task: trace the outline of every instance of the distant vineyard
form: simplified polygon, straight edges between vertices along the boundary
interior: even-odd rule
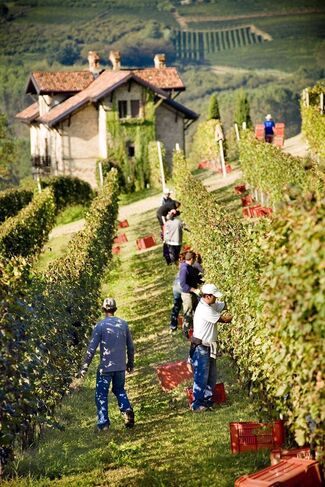
[[[176,31],[174,39],[174,43],[177,59],[204,60],[207,54],[214,53],[218,51],[226,50],[260,43],[273,40],[268,34],[258,29],[253,25],[246,25],[242,26],[238,26],[226,29],[194,31],[184,30]]]

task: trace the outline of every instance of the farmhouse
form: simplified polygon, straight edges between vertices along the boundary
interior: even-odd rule
[[[198,118],[197,114],[175,101],[176,96],[186,89],[175,67],[166,67],[165,54],[157,54],[154,58],[154,67],[141,69],[122,69],[119,51],[111,51],[109,57],[113,68],[102,70],[99,65],[99,57],[96,52],[90,51],[88,55],[89,69],[84,71],[54,72],[32,72],[25,91],[37,100],[15,117],[30,126],[32,170],[34,175],[54,174],[69,174],[88,181],[92,186],[96,187],[96,164],[98,160],[114,160],[121,168],[128,182],[135,187],[144,187],[150,180],[150,165],[148,161],[148,146],[151,141],[160,140],[165,150],[167,165],[171,168],[173,151],[177,143],[185,151],[185,130]]]

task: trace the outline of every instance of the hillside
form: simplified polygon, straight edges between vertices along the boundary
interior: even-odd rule
[[[251,107],[251,115],[254,122],[260,122],[269,111],[275,119],[286,123],[288,137],[297,134],[301,128],[298,101],[301,90],[324,77],[323,61],[325,48],[324,33],[325,8],[320,0],[298,0],[293,4],[287,0],[279,0],[274,4],[250,0],[243,2],[225,0],[198,2],[193,0],[182,6],[180,1],[144,0],[98,0],[90,3],[83,0],[20,0],[0,3],[0,110],[7,114],[17,136],[27,138],[29,133],[25,126],[14,121],[14,115],[33,101],[24,94],[29,72],[37,70],[62,70],[87,69],[87,52],[94,49],[100,54],[102,67],[108,67],[108,53],[112,48],[122,51],[122,66],[152,66],[154,53],[166,52],[168,65],[175,64],[182,74],[188,90],[178,100],[204,116],[209,97],[214,92],[218,93],[222,118],[226,128],[232,124],[234,98],[238,89],[243,88],[247,91]]]

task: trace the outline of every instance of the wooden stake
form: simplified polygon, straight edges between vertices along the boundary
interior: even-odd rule
[[[226,177],[227,173],[226,172],[225,161],[224,156],[223,143],[223,142],[220,138],[219,142],[219,146],[220,158],[221,166],[223,177]]]
[[[42,191],[42,189],[39,175],[38,174],[36,179],[37,181],[37,185],[39,193],[43,192]]]
[[[158,154],[160,169],[161,178],[163,191],[165,190],[165,179],[163,163],[161,147],[161,145],[160,141],[157,141],[157,146]]]
[[[100,186],[102,187],[104,183],[103,177],[103,173],[102,164],[100,160],[98,163],[99,174]]]
[[[236,136],[237,141],[241,140],[240,139],[240,135],[239,132],[238,125],[237,123],[234,124]]]

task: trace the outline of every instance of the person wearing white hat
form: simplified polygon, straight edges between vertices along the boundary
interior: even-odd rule
[[[190,354],[193,367],[193,377],[194,381],[193,388],[193,401],[191,405],[192,411],[197,412],[203,411],[212,406],[212,397],[216,382],[216,344],[217,334],[216,323],[222,320],[222,313],[225,307],[225,303],[221,300],[222,294],[218,288],[212,283],[207,283],[202,286],[201,291],[202,296],[195,310],[193,324],[193,335],[191,339],[191,349]]]
[[[173,201],[171,197],[170,196],[172,192],[168,187],[165,187],[163,191],[163,195],[161,199],[160,206],[162,206],[168,202],[171,201]]]
[[[98,431],[108,430],[110,425],[108,413],[108,398],[110,383],[112,383],[112,391],[116,397],[118,402],[119,408],[124,417],[125,427],[130,428],[134,426],[134,413],[125,389],[125,371],[132,372],[134,367],[134,349],[132,336],[126,321],[120,318],[114,316],[117,309],[116,301],[112,298],[105,298],[102,307],[106,318],[95,325],[80,374],[83,377],[86,373],[99,344],[100,347],[100,363],[97,371],[96,390],[95,395],[98,419],[97,426]]]
[[[272,118],[271,114],[267,114],[265,118],[264,125],[265,142],[272,143],[273,141],[274,136],[275,132],[275,123],[273,119]]]

